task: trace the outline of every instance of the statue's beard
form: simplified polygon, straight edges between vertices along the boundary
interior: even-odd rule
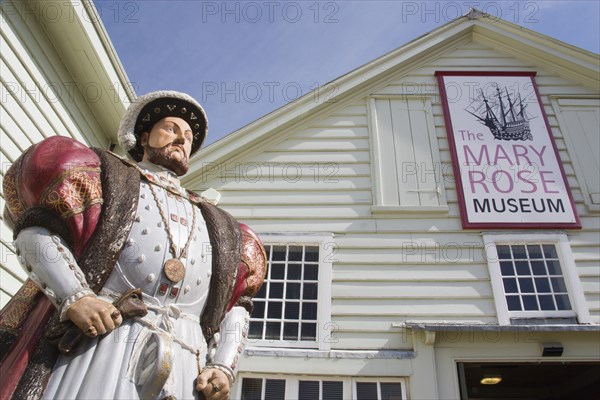
[[[179,176],[185,175],[189,169],[188,157],[183,154],[176,151],[173,144],[169,144],[160,148],[155,148],[148,145],[145,147],[146,159],[150,162],[157,165],[162,166],[170,170]]]

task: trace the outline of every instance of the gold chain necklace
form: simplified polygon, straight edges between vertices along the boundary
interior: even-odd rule
[[[165,213],[160,204],[160,202],[153,187],[153,183],[150,181],[148,185],[156,203],[168,236],[170,246],[170,250],[174,257],[166,261],[163,265],[163,271],[165,275],[171,282],[176,283],[180,282],[184,278],[185,272],[185,267],[181,259],[182,258],[187,256],[187,252],[191,243],[196,226],[196,212],[194,204],[191,204],[193,216],[192,227],[186,243],[179,257],[177,257],[177,248],[172,234],[169,227],[169,223]]]
[[[135,168],[140,174],[143,177],[149,182],[154,184],[175,195],[186,199],[193,204],[197,204],[208,201],[201,196],[195,193],[190,191],[184,190],[183,194],[172,185],[163,184],[161,180],[156,178],[149,172],[143,169],[138,165],[130,160],[122,157],[115,153],[108,151],[111,154],[125,163]]]

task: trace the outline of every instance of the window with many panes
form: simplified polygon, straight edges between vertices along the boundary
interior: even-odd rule
[[[330,315],[331,260],[332,243],[322,240],[316,241],[312,236],[296,238],[262,235],[268,259],[268,271],[263,286],[254,298],[254,306],[250,319],[249,339],[251,344],[268,345],[282,347],[301,347],[326,348]],[[269,242],[274,239],[283,240]]]
[[[308,377],[256,377],[244,377],[238,390],[241,394],[237,397],[243,400],[282,400],[286,399],[309,400],[399,400],[406,399],[405,382],[402,378],[385,380],[380,378],[352,378],[334,377],[330,378]]]
[[[576,318],[581,322],[587,322],[589,315],[567,238],[565,234],[511,234],[491,235],[486,234],[484,237],[498,316],[500,324],[510,324],[511,320],[529,318]]]
[[[572,309],[555,244],[500,244],[496,245],[508,311],[568,311]]]

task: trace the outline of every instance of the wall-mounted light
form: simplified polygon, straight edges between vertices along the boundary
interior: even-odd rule
[[[480,381],[481,384],[486,385],[494,385],[499,383],[503,380],[502,379],[501,375],[497,374],[494,374],[490,375],[484,375],[484,376]]]
[[[561,343],[557,342],[547,342],[541,344],[542,350],[542,356],[545,357],[558,357],[562,356],[564,349]]]

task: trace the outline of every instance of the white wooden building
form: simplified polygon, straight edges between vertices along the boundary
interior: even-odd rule
[[[197,153],[184,185],[199,192],[212,187],[221,193],[220,205],[256,230],[266,244],[270,261],[268,278],[255,304],[248,347],[234,389],[235,399],[387,399],[516,398],[584,398],[600,388],[600,238],[599,160],[600,66],[599,56],[495,18],[491,20],[475,11],[365,65],[237,131]],[[459,189],[452,165],[452,149],[436,72],[461,71],[534,73],[539,94],[575,206],[580,227],[554,228],[551,222],[544,228],[463,228]],[[109,147],[121,114],[132,96],[124,73],[89,2],[67,4],[79,17],[77,23],[51,24],[43,18],[28,17],[38,2],[2,2],[2,171],[30,144],[49,134],[67,134],[93,145]],[[2,225],[2,304],[18,287],[23,277],[11,251],[11,233]],[[108,95],[92,102],[84,88],[99,82]],[[75,100],[54,93],[75,83]],[[528,269],[528,274],[507,271],[506,264]],[[553,297],[552,307],[541,307],[543,295]],[[482,385],[482,378],[503,379],[494,385]],[[538,311],[528,306],[533,295]],[[36,15],[51,15],[39,8]]]
[[[600,274],[599,123],[600,101],[598,56],[499,19],[490,20],[475,10],[351,72],[200,151],[184,184],[199,191],[212,186],[222,194],[220,205],[259,232],[269,251],[271,271],[253,311],[250,343],[241,365],[235,399],[374,399],[531,398],[588,398],[600,388]],[[436,71],[534,72],[539,94],[574,201],[581,228],[555,228],[551,222],[543,228],[464,229],[461,221],[458,191],[452,165],[451,151]],[[499,384],[482,385],[482,378],[503,378]],[[508,273],[505,263],[529,270]],[[542,305],[544,295],[556,298],[552,306]],[[527,266],[552,268],[542,273]],[[509,289],[518,279],[520,289]]]
[[[2,178],[12,163],[29,146],[53,135],[69,136],[91,146],[108,148],[116,141],[116,134],[121,116],[135,95],[110,42],[94,6],[90,1],[55,1],[49,2],[14,0],[0,3],[0,114],[0,174]],[[12,233],[4,223],[0,223],[0,306],[4,306],[21,285],[26,275],[19,266],[12,247]],[[4,210],[4,195],[0,194],[0,208]]]

